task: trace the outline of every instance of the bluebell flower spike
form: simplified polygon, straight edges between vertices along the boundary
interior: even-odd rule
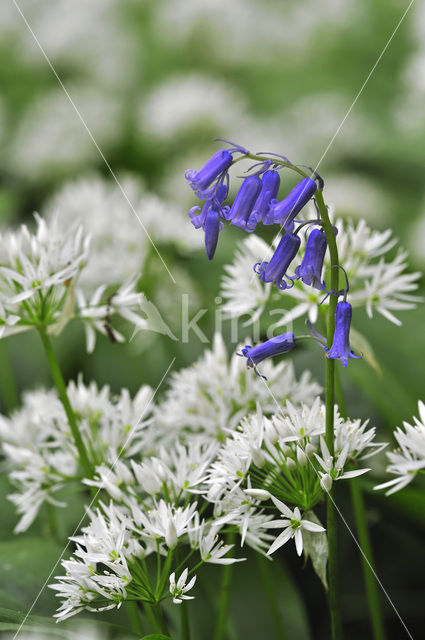
[[[257,376],[265,379],[267,378],[259,373],[256,366],[265,359],[286,353],[292,350],[296,346],[295,337],[292,332],[288,332],[270,339],[254,347],[247,345],[242,349],[242,353],[237,355],[247,358],[247,368],[253,368]]]

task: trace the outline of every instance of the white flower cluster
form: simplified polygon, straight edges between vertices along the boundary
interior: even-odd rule
[[[91,514],[91,522],[74,541],[77,547],[72,558],[62,563],[67,576],[59,576],[53,587],[63,601],[57,615],[58,619],[64,619],[84,609],[101,610],[108,608],[117,607],[130,595],[146,602],[154,603],[171,594],[175,604],[192,597],[183,595],[195,584],[194,575],[186,586],[189,568],[185,570],[176,583],[174,571],[169,575],[173,553],[178,545],[188,547],[190,557],[195,550],[199,554],[201,563],[226,564],[241,561],[241,558],[230,558],[226,556],[234,544],[224,544],[219,534],[226,521],[213,515],[201,515],[204,509],[198,505],[200,493],[205,493],[204,481],[207,470],[219,446],[193,435],[187,445],[177,445],[173,450],[160,447],[156,456],[148,457],[141,456],[142,462],[135,462],[134,457],[119,490],[114,490],[109,479],[98,484],[114,497],[107,506],[101,500],[97,511]],[[145,558],[157,553],[157,562],[162,563],[161,576],[154,588]],[[167,591],[167,577],[170,583]]]
[[[95,611],[119,607],[127,597],[153,604],[170,597],[176,605],[193,597],[186,593],[195,586],[195,572],[201,564],[228,564],[243,561],[232,553],[238,535],[242,546],[247,545],[260,553],[270,555],[292,538],[299,554],[308,546],[306,536],[327,535],[311,509],[321,500],[334,481],[366,472],[357,468],[358,461],[374,454],[382,445],[374,442],[375,430],[359,420],[342,420],[335,411],[335,455],[330,456],[325,444],[325,409],[318,396],[319,386],[307,376],[297,382],[290,364],[275,366],[269,363],[266,372],[282,411],[277,412],[268,392],[263,395],[264,382],[246,371],[245,363],[235,355],[229,360],[221,336],[216,336],[213,351],[207,351],[198,363],[177,375],[166,399],[156,408],[151,406],[152,390],[144,386],[133,401],[125,390],[113,400],[108,388],[98,389],[95,385],[69,384],[68,392],[86,448],[95,469],[93,476],[82,482],[97,489],[94,508],[89,512],[90,523],[72,540],[76,547],[72,557],[62,562],[65,572],[52,586],[62,602],[56,616],[60,621],[85,609]],[[25,395],[23,409],[0,421],[6,456],[12,468],[10,476],[18,491],[11,496],[21,516],[17,531],[23,531],[32,523],[43,501],[55,502],[55,493],[73,478],[82,480],[76,461],[77,456],[62,407],[54,393],[39,392]],[[175,421],[170,439],[171,415]]]
[[[354,308],[364,306],[370,318],[375,310],[394,323],[400,325],[400,321],[392,312],[414,308],[421,298],[412,294],[418,287],[419,272],[406,273],[407,263],[407,253],[400,249],[395,257],[387,259],[383,257],[392,250],[397,243],[390,229],[383,232],[371,230],[363,219],[356,224],[348,223],[337,220],[339,257],[348,277],[350,285],[350,300]],[[226,274],[223,279],[221,293],[224,300],[223,310],[230,316],[246,314],[251,316],[246,324],[254,322],[264,310],[268,301],[278,298],[279,302],[291,300],[297,303],[288,311],[281,310],[280,324],[284,325],[306,314],[313,324],[317,319],[324,293],[297,280],[292,288],[285,290],[284,296],[279,296],[269,284],[263,285],[253,271],[254,264],[270,259],[274,245],[269,245],[258,237],[251,236],[240,243],[233,263],[225,267]],[[294,268],[302,260],[303,244],[300,253],[294,264]],[[324,266],[325,270],[329,267],[329,259],[327,255]],[[316,214],[312,213],[309,217],[314,218]]]
[[[66,506],[64,502],[55,499],[55,494],[67,483],[75,479],[81,479],[78,468],[78,457],[61,402],[53,391],[37,391],[25,394],[22,407],[9,417],[0,416],[0,435],[3,442],[3,451],[10,469],[10,478],[17,491],[9,496],[14,503],[21,518],[14,531],[21,532],[27,529],[35,519],[42,504],[47,501],[57,506]],[[114,397],[107,386],[100,389],[93,383],[86,387],[80,378],[77,384],[70,382],[68,389],[69,398],[76,414],[81,434],[93,464],[114,465],[115,473],[125,475],[126,461],[142,450],[151,448],[151,433],[149,429],[151,408],[152,389],[144,385],[132,400],[127,390],[122,390],[118,397]]]
[[[235,353],[229,358],[222,336],[217,333],[214,338],[212,350],[207,350],[196,363],[172,375],[170,387],[165,398],[155,410],[155,418],[159,427],[171,438],[185,430],[195,432],[204,432],[211,437],[221,438],[227,430],[235,428],[243,416],[255,410],[256,402],[260,403],[265,414],[275,413],[278,402],[285,409],[285,403],[289,397],[295,403],[303,402],[307,403],[322,390],[306,370],[297,381],[291,361],[285,360],[274,366],[270,360],[263,362],[262,371],[267,378],[267,386],[246,367],[246,360]]]
[[[87,336],[87,347],[90,352],[94,349],[96,330],[114,341],[124,341],[123,335],[111,327],[111,316],[119,315],[140,329],[146,329],[147,320],[140,315],[144,296],[136,291],[137,277],[133,276],[121,285],[120,289],[106,296],[106,284],[99,284],[88,302],[77,282],[90,261],[90,236],[83,232],[83,226],[67,221],[64,225],[56,215],[48,223],[36,214],[35,219],[37,227],[34,233],[24,224],[18,231],[10,231],[0,234],[0,338],[35,327],[47,329],[48,333],[59,333],[71,318],[79,318],[85,325]]]
[[[276,414],[270,418],[264,417],[259,408],[256,416],[248,416],[242,420],[239,427],[228,435],[209,471],[206,483],[209,487],[207,496],[209,501],[213,502],[217,511],[226,517],[228,523],[239,526],[241,533],[256,526],[261,529],[274,528],[278,525],[268,522],[261,513],[254,516],[250,510],[256,509],[258,502],[271,498],[278,501],[283,500],[305,511],[312,509],[332,487],[333,481],[363,474],[370,469],[358,469],[346,470],[349,466],[356,467],[358,461],[376,453],[385,445],[374,442],[375,430],[359,420],[343,420],[335,409],[335,454],[331,457],[324,441],[325,427],[325,407],[317,397],[310,408],[303,404],[297,407],[288,402],[286,415]],[[299,533],[296,537],[297,549],[303,548]],[[266,539],[257,538],[257,548],[264,545]],[[274,542],[268,553],[272,553],[278,546]],[[286,541],[293,536],[288,529]],[[300,521],[300,517],[292,515],[293,520]],[[301,532],[302,526],[297,524],[296,529]],[[247,495],[253,500],[247,502]]]
[[[403,422],[404,430],[399,427],[394,431],[394,436],[398,444],[398,448],[390,452],[386,452],[390,463],[387,468],[387,472],[395,475],[396,477],[375,487],[375,489],[388,489],[387,496],[407,486],[415,477],[419,473],[425,468],[425,404],[419,400],[418,405],[419,419],[414,415],[414,425]]]

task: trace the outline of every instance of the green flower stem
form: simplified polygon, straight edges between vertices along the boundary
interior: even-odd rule
[[[154,605],[146,602],[143,602],[143,610],[149,623],[152,633],[161,633],[162,629],[158,623],[157,618],[154,613]]]
[[[190,640],[191,635],[190,632],[190,628],[188,612],[187,602],[184,601],[179,605],[180,609],[181,635],[182,640]]]
[[[350,488],[357,533],[360,546],[363,552],[361,555],[362,563],[363,577],[365,584],[367,601],[373,630],[373,636],[374,640],[385,640],[386,636],[384,626],[378,586],[371,568],[374,568],[374,561],[372,547],[368,527],[363,494],[357,477],[350,480]],[[340,378],[336,371],[336,392],[340,414],[346,420],[347,414]]]
[[[331,623],[331,634],[332,640],[339,640],[342,636],[342,630],[338,598],[338,570],[337,547],[337,531],[336,512],[333,499],[334,489],[328,492],[326,503],[327,509],[328,564],[328,594]],[[321,190],[317,189],[315,196],[316,201],[323,223],[323,228],[327,239],[331,262],[330,289],[335,291],[339,290],[339,262],[337,246],[335,236]],[[335,393],[335,361],[327,357],[326,362],[326,429],[325,440],[330,453],[334,456],[334,415]],[[331,348],[335,327],[335,312],[338,298],[335,294],[331,294],[329,300],[327,330],[327,347]]]
[[[50,368],[51,374],[66,414],[73,438],[78,451],[80,460],[84,473],[87,478],[91,478],[93,474],[92,466],[89,460],[85,446],[80,433],[76,417],[71,405],[67,394],[66,387],[59,365],[52,346],[50,339],[44,329],[40,327],[39,332],[43,345]]]
[[[18,406],[19,402],[16,377],[15,377],[7,342],[3,338],[0,342],[0,360],[4,365],[0,370],[0,386],[2,399],[4,403],[5,408],[9,414]]]
[[[139,609],[137,603],[134,601],[127,600],[126,605],[127,611],[131,626],[135,633],[139,634],[144,635],[145,631],[143,626]]]
[[[152,605],[152,610],[155,617],[158,631],[166,635],[169,635],[169,630],[160,604],[159,602]]]
[[[287,640],[287,636],[283,627],[278,598],[276,589],[273,583],[273,578],[270,569],[270,561],[259,553],[255,553],[257,564],[261,575],[264,587],[267,594],[269,607],[275,630],[275,636],[276,640]]]
[[[220,592],[216,623],[214,636],[214,640],[225,640],[226,635],[231,583],[233,571],[233,564],[229,564],[227,565],[223,565]],[[235,533],[228,533],[225,544],[234,544],[235,538]]]

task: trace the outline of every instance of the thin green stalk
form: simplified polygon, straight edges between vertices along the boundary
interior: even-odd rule
[[[159,634],[162,630],[159,624],[158,623],[157,618],[154,613],[154,607],[155,605],[148,603],[144,602],[143,605],[143,609],[149,622],[152,633],[159,632]]]
[[[366,590],[366,594],[372,627],[374,640],[385,640],[386,636],[384,626],[378,586],[373,572],[374,562],[373,552],[368,527],[363,494],[357,477],[349,482],[358,539],[363,553],[361,554],[363,575]],[[347,414],[340,377],[336,371],[336,392],[340,414],[346,420]]]
[[[333,499],[334,489],[328,492],[326,503],[327,513],[328,561],[328,595],[331,624],[331,634],[332,640],[340,640],[342,636],[342,630],[338,597],[338,582],[337,531],[336,512]],[[337,292],[339,288],[339,260],[335,236],[321,190],[317,189],[315,196],[316,201],[321,217],[328,244],[331,264],[331,280],[330,289]],[[330,453],[334,456],[334,415],[335,393],[335,360],[326,358],[326,429],[325,440]],[[337,295],[331,293],[329,301],[327,329],[327,348],[332,346],[335,327],[335,312],[338,299]]]
[[[137,633],[143,635],[145,632],[143,626],[139,609],[135,601],[126,600],[126,606],[128,615],[131,625],[132,629]]]
[[[226,636],[230,595],[230,590],[233,571],[233,564],[223,565],[219,600],[216,623],[214,636],[214,640],[223,640]],[[235,533],[232,532],[227,535],[226,544],[233,544],[235,539]]]
[[[3,338],[0,342],[0,361],[2,361],[4,366],[0,368],[0,385],[1,393],[5,408],[9,414],[18,406],[19,402],[16,379],[12,365],[10,355],[6,341]]]
[[[80,461],[86,477],[92,477],[92,466],[89,460],[85,446],[80,433],[76,417],[70,403],[67,393],[65,382],[63,377],[56,357],[50,339],[44,329],[40,328],[39,332],[43,345],[50,368],[51,374],[66,414],[73,438],[78,451]]]
[[[180,605],[180,612],[181,632],[181,636],[182,640],[190,640],[191,635],[190,632],[190,625],[189,620],[187,603],[183,601]]]
[[[267,594],[269,606],[275,629],[275,634],[276,640],[287,640],[287,636],[283,627],[277,591],[275,587],[274,587],[272,575],[270,569],[270,561],[264,558],[261,554],[257,553],[255,554],[265,590]]]
[[[156,619],[158,628],[159,628],[160,633],[165,633],[163,634],[169,635],[169,630],[160,604],[159,602],[152,605],[152,610]]]

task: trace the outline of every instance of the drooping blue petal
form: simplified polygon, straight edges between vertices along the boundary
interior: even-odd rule
[[[228,194],[228,183],[220,182],[211,197],[206,200],[200,213],[196,215],[196,211],[200,210],[199,206],[192,207],[189,211],[189,216],[193,225],[197,229],[204,227],[207,215],[209,210],[214,209],[224,216],[227,210],[227,207],[222,207],[222,203],[226,198]]]
[[[325,254],[327,247],[327,241],[325,233],[320,229],[313,229],[310,234],[307,240],[304,256],[301,265],[297,266],[295,270],[295,275],[302,280],[305,284],[310,285],[320,290],[325,290],[325,282],[321,279]]]
[[[349,340],[349,336],[352,314],[352,306],[347,302],[342,301],[337,304],[335,315],[335,331],[332,345],[330,349],[326,348],[325,349],[327,357],[331,359],[340,359],[343,366],[347,366],[349,358],[361,359],[361,356],[356,356],[350,348]]]
[[[287,283],[283,279],[290,264],[297,254],[301,242],[300,237],[291,233],[287,232],[282,237],[272,257],[269,262],[258,263],[253,267],[263,282],[274,282],[279,289],[284,289],[288,287]]]
[[[247,231],[247,222],[260,192],[262,184],[261,179],[257,176],[251,176],[244,180],[237,194],[229,213],[225,217],[233,222],[231,223]]]
[[[218,237],[220,229],[220,224],[222,227],[222,223],[220,223],[219,213],[212,209],[207,212],[204,228],[205,232],[205,243],[206,253],[209,260],[212,260],[214,256],[218,240]]]
[[[215,153],[208,161],[200,171],[192,170],[187,170],[185,173],[185,177],[191,187],[199,197],[204,198],[206,189],[210,186],[213,181],[219,177],[222,173],[228,169],[232,162],[232,155],[225,148]]]
[[[309,178],[305,178],[298,183],[287,197],[281,201],[273,200],[270,209],[270,213],[273,217],[273,221],[282,225],[286,229],[291,229],[293,221],[296,216],[311,198],[314,194],[317,188],[315,181]]]
[[[255,203],[246,225],[248,231],[254,231],[256,226],[259,222],[263,222],[269,210],[272,199],[275,199],[278,193],[280,185],[280,176],[278,172],[273,170],[269,170],[263,173],[261,190]]]
[[[237,354],[247,358],[247,364],[248,368],[254,368],[255,373],[260,376],[260,375],[255,366],[267,358],[286,353],[292,350],[295,346],[295,335],[291,332],[286,332],[254,347],[247,345],[242,349],[242,354]]]

